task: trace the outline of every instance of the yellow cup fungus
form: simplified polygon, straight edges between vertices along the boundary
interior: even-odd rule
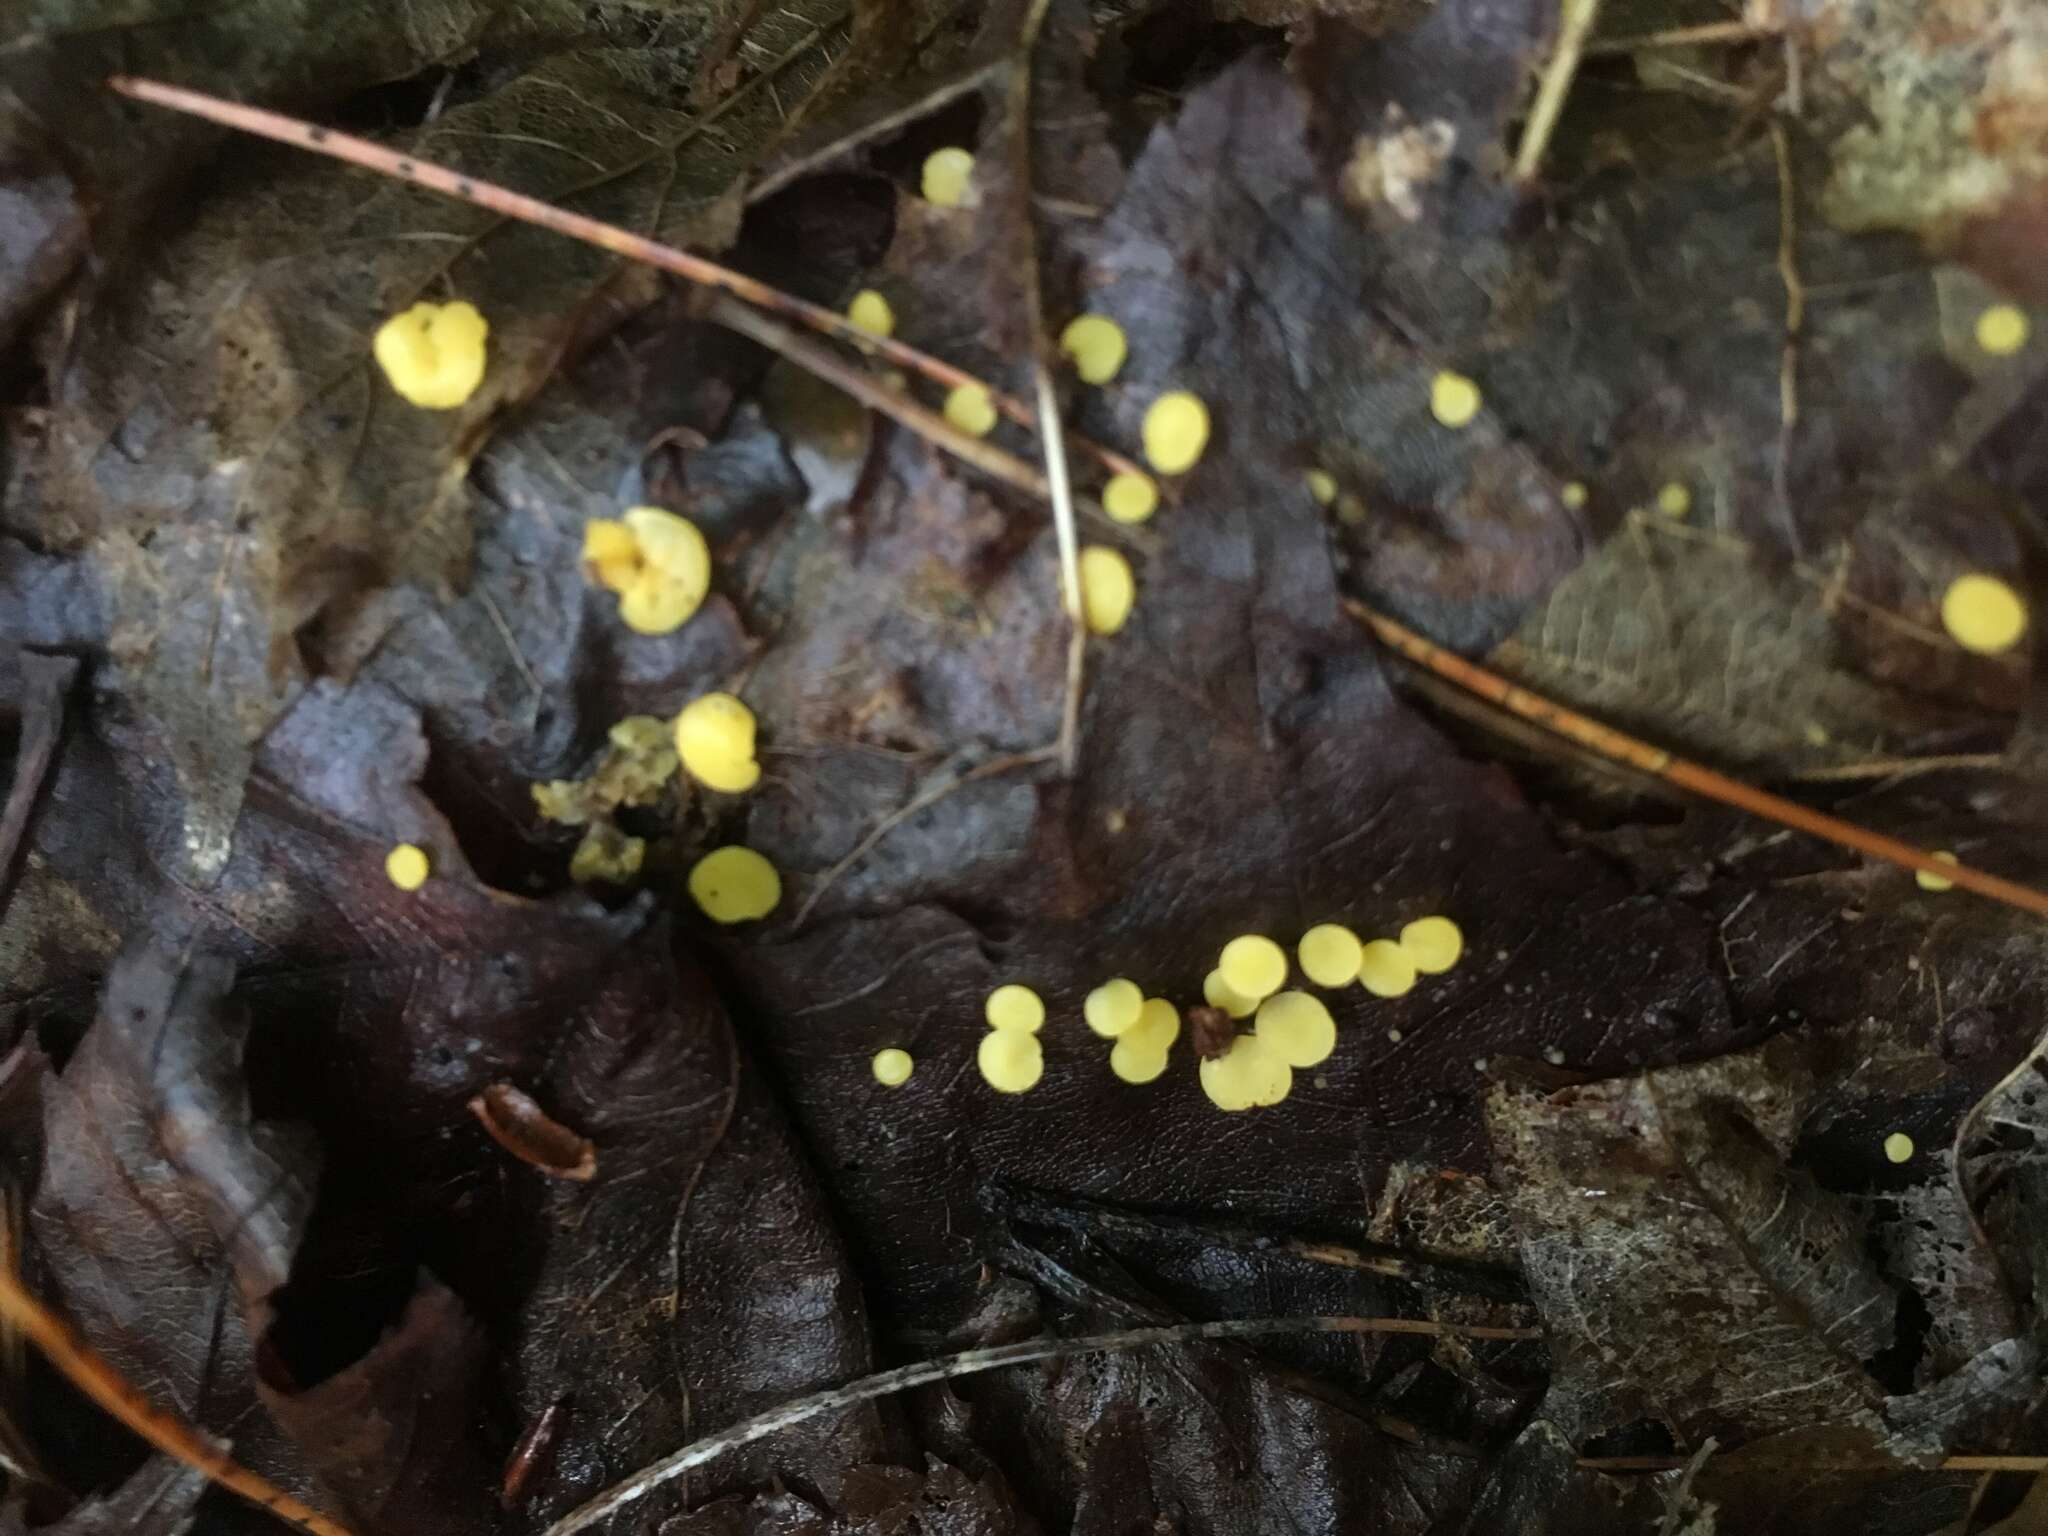
[[[1311,928],[1302,938],[1296,950],[1303,974],[1317,986],[1333,988],[1345,986],[1356,979],[1362,950],[1361,942],[1351,930],[1339,924],[1325,923]]]
[[[1281,991],[1262,1002],[1255,1021],[1255,1034],[1293,1068],[1310,1068],[1326,1060],[1335,1048],[1336,1032],[1334,1021],[1326,1006],[1313,995],[1300,991]]]
[[[2024,601],[2012,587],[1995,577],[1974,573],[1959,577],[1948,587],[1941,601],[1941,616],[1945,628],[1958,645],[1977,654],[1995,655],[2010,649],[2025,631],[2029,619]]]
[[[699,782],[716,791],[737,794],[753,788],[760,778],[760,769],[755,757],[756,719],[749,707],[730,693],[714,692],[692,701],[677,717],[674,729],[675,748],[686,771]]]
[[[1181,1026],[1178,1010],[1167,999],[1154,998],[1144,1001],[1138,1020],[1116,1039],[1110,1057],[1112,1075],[1127,1083],[1140,1084],[1152,1081],[1165,1071],[1170,1049],[1178,1038]]]
[[[475,393],[485,375],[488,323],[474,305],[463,300],[443,305],[420,301],[382,324],[373,339],[373,355],[395,391],[413,405],[442,411],[461,406]]]
[[[1893,1132],[1886,1137],[1883,1143],[1883,1151],[1888,1160],[1895,1164],[1903,1164],[1912,1158],[1916,1150],[1914,1140],[1904,1132]]]
[[[891,305],[881,293],[872,289],[864,289],[855,294],[846,311],[847,319],[858,329],[878,337],[887,338],[893,334],[895,319]]]
[[[1124,524],[1142,523],[1151,517],[1158,504],[1158,494],[1155,484],[1150,478],[1138,473],[1121,472],[1112,476],[1105,486],[1101,496],[1104,510],[1112,520]]]
[[[951,425],[975,437],[986,436],[996,424],[997,413],[988,389],[980,384],[971,382],[958,385],[949,392],[943,405],[943,415]]]
[[[1953,889],[1954,882],[1948,878],[1923,870],[1915,870],[1915,881],[1921,889],[1931,892],[1943,892]],[[1957,855],[1947,850],[1934,851],[1931,856],[1935,861],[1951,865],[1959,863]]]
[[[1107,316],[1084,314],[1069,322],[1059,337],[1059,349],[1073,361],[1077,375],[1087,384],[1100,385],[1112,380],[1127,357],[1127,339],[1121,327]]]
[[[586,524],[582,554],[586,576],[614,592],[624,592],[641,572],[641,558],[638,539],[622,521],[611,519],[594,519]]]
[[[1662,486],[1657,493],[1656,504],[1660,513],[1673,518],[1682,518],[1690,511],[1692,504],[1692,493],[1684,483],[1673,481]]]
[[[2029,324],[2026,314],[2015,305],[2001,303],[1986,308],[1978,317],[1975,324],[1975,336],[1978,346],[1986,353],[1997,356],[2008,356],[2017,352],[2026,344],[2029,334]]]
[[[586,575],[619,595],[621,619],[639,634],[655,635],[671,633],[695,613],[709,591],[711,560],[709,548],[701,532],[688,520],[659,508],[634,506],[618,520],[598,519],[586,525],[583,552]]]
[[[1121,553],[1105,546],[1089,545],[1079,552],[1079,570],[1085,625],[1092,633],[1105,636],[1117,633],[1127,620],[1135,601],[1135,580],[1129,563]]]
[[[392,885],[403,891],[416,891],[425,883],[430,871],[430,863],[426,852],[414,844],[402,843],[392,848],[386,856],[385,871]]]
[[[1034,1033],[1042,1027],[1046,1015],[1043,1001],[1033,988],[1012,982],[993,989],[985,1001],[984,1010],[985,1021],[993,1029]]]
[[[1147,1050],[1126,1039],[1117,1039],[1110,1053],[1110,1067],[1113,1075],[1123,1082],[1134,1085],[1141,1085],[1155,1080],[1165,1072],[1170,1055],[1165,1049]]]
[[[1237,1035],[1224,1055],[1202,1060],[1197,1073],[1205,1093],[1218,1108],[1230,1112],[1278,1104],[1288,1095],[1292,1085],[1292,1068],[1272,1045],[1256,1035]]]
[[[924,162],[921,175],[921,191],[927,201],[938,206],[950,208],[960,206],[968,200],[975,163],[974,155],[963,147],[951,146],[935,150]]]
[[[1006,1093],[1024,1093],[1037,1084],[1043,1073],[1043,1050],[1037,1035],[1027,1030],[1011,1029],[993,1029],[982,1038],[977,1053],[977,1065],[983,1077],[993,1088]]]
[[[775,909],[781,898],[781,879],[772,864],[758,852],[740,845],[725,845],[703,856],[690,871],[687,881],[689,892],[701,910],[716,923],[731,925],[764,918]]]
[[[1322,468],[1311,468],[1305,472],[1305,483],[1313,500],[1320,506],[1329,507],[1335,502],[1339,488],[1335,477]]]
[[[1142,423],[1141,434],[1146,457],[1155,469],[1164,474],[1179,474],[1191,468],[1200,458],[1206,446],[1210,430],[1209,414],[1202,400],[1189,391],[1171,391],[1157,398],[1148,409]]]
[[[1135,983],[1125,978],[1115,978],[1091,990],[1084,1001],[1084,1020],[1099,1037],[1112,1038],[1122,1035],[1138,1023],[1145,1004],[1143,993]]]
[[[1220,968],[1208,972],[1204,980],[1203,991],[1205,1001],[1210,1007],[1222,1009],[1231,1019],[1242,1019],[1251,1015],[1257,1007],[1257,1000],[1248,998],[1231,987]]]
[[[1402,945],[1386,939],[1374,939],[1362,947],[1358,981],[1368,991],[1382,998],[1400,997],[1413,989],[1416,980],[1417,968],[1413,959]]]
[[[1218,967],[1223,983],[1239,996],[1255,1003],[1279,990],[1287,979],[1288,965],[1284,950],[1271,939],[1260,935],[1243,935],[1229,941],[1221,951]]]
[[[901,1086],[908,1081],[914,1070],[913,1058],[906,1050],[891,1047],[877,1052],[872,1058],[871,1069],[875,1080],[883,1086],[892,1088]]]
[[[1576,510],[1585,507],[1589,500],[1589,489],[1582,481],[1572,481],[1564,485],[1560,493],[1560,499],[1565,507]]]
[[[1432,914],[1404,925],[1399,937],[1399,947],[1417,971],[1432,974],[1439,974],[1451,970],[1463,953],[1463,935],[1457,924],[1447,917]]]
[[[1442,425],[1455,429],[1466,427],[1477,415],[1483,400],[1475,382],[1464,375],[1446,370],[1437,373],[1431,381],[1430,408],[1433,415]]]

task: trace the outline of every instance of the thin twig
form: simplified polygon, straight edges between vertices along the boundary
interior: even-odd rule
[[[766,199],[797,180],[823,169],[862,145],[892,136],[910,124],[928,118],[943,106],[984,86],[1003,64],[999,59],[971,68],[958,77],[938,85],[914,101],[869,120],[839,138],[782,163],[749,186],[745,201],[750,205]]]
[[[1061,772],[1071,778],[1076,766],[1079,723],[1085,678],[1086,624],[1078,561],[1078,544],[1057,402],[1049,371],[1040,359],[1035,365],[1046,466],[1058,551],[1063,604],[1070,626],[1066,679],[1058,743]]]
[[[1604,56],[1714,43],[1739,44],[1765,40],[1778,34],[1778,29],[1756,26],[1743,20],[1668,29],[1630,37],[1601,39],[1588,42],[1583,50],[1586,57]]]
[[[1684,1516],[1684,1508],[1689,1499],[1691,1489],[1699,1473],[1717,1449],[1718,1441],[1711,1435],[1699,1446],[1685,1466],[1681,1476],[1668,1495],[1665,1515],[1660,1527],[1659,1536],[1677,1536]]]
[[[1557,42],[1540,82],[1538,92],[1514,160],[1512,178],[1525,187],[1535,176],[1571,88],[1587,38],[1597,18],[1602,0],[1561,0],[1561,20]]]
[[[64,733],[65,700],[80,665],[75,658],[24,652],[21,663],[23,687],[22,724],[11,785],[0,807],[0,912],[4,912],[14,863],[49,767]]]
[[[1526,689],[1438,645],[1396,621],[1354,601],[1346,601],[1347,610],[1399,654],[1472,693],[1599,754],[1700,795],[1860,853],[1910,869],[1943,876],[1955,885],[2024,911],[2048,917],[2048,894],[1968,866],[1938,861],[1932,853],[1758,789],[1601,724]]]
[[[999,410],[1027,428],[1035,428],[1035,410],[1026,402],[987,386],[966,371],[899,341],[866,333],[836,311],[789,294],[719,263],[421,158],[275,112],[236,103],[193,90],[143,78],[113,75],[105,83],[120,94],[362,167],[601,248],[740,299],[857,346],[950,389],[971,384],[982,386]],[[1141,472],[1128,457],[1084,439],[1076,440],[1113,472]]]
[[[1293,1332],[1402,1334],[1499,1340],[1532,1340],[1542,1338],[1540,1329],[1460,1325],[1415,1319],[1342,1316],[1299,1316],[1148,1327],[1068,1339],[1042,1338],[964,1352],[882,1372],[773,1408],[683,1448],[626,1478],[550,1526],[543,1536],[569,1536],[609,1516],[693,1468],[794,1425],[922,1385],[1010,1366],[1083,1354],[1109,1352],[1205,1340],[1241,1339]]]
[[[1799,414],[1797,383],[1799,350],[1803,331],[1805,296],[1796,261],[1796,196],[1788,137],[1784,125],[1773,116],[1769,124],[1779,177],[1779,221],[1778,270],[1787,296],[1780,367],[1781,424],[1773,470],[1773,487],[1776,506],[1795,556],[1803,556],[1804,548],[1792,510],[1789,487],[1790,460]]]
[[[12,1273],[0,1273],[0,1311],[81,1391],[146,1442],[250,1502],[317,1536],[351,1536],[347,1528],[314,1510],[235,1461],[217,1442],[172,1414],[154,1406],[66,1324],[27,1293]]]
[[[1895,1461],[1875,1459],[1816,1459],[1804,1453],[1788,1464],[1802,1471],[1858,1470],[2048,1473],[2048,1455],[1952,1455],[1930,1468],[1903,1467]],[[1688,1464],[1688,1457],[1679,1455],[1645,1455],[1641,1456],[1579,1457],[1576,1465],[1582,1469],[1606,1473],[1650,1473],[1680,1470]],[[1744,1462],[1746,1467],[1754,1471],[1756,1462]]]
[[[1791,781],[1819,783],[1864,781],[1874,779],[1902,779],[1933,772],[1972,770],[1994,770],[2010,766],[2000,753],[1970,753],[1917,757],[1887,758],[1802,769],[1787,776]]]

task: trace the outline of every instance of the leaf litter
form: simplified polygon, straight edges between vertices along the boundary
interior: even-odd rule
[[[1956,362],[1950,311],[1974,289],[1874,221],[1932,231],[1947,209],[1845,219],[1829,113],[1885,88],[1834,43],[1806,62],[1791,181],[1808,318],[1781,498],[1782,185],[1761,131],[1784,53],[1752,42],[1683,59],[1713,90],[1597,50],[1582,65],[1530,200],[1503,179],[1551,24],[1542,10],[1457,3],[1368,23],[1289,7],[1287,35],[1052,4],[1025,157],[1002,153],[1014,14],[853,12],[851,51],[799,127],[837,15],[613,33],[580,16],[441,14],[403,44],[341,28],[325,55],[173,27],[109,60],[51,13],[22,52],[87,80],[116,67],[320,109],[531,191],[699,242],[823,305],[879,281],[921,345],[1012,389],[1028,380],[1028,281],[1052,330],[1085,307],[1118,320],[1132,353],[1107,389],[1061,388],[1080,431],[1128,447],[1152,395],[1197,390],[1216,436],[1154,522],[1130,626],[1090,652],[1076,773],[1044,760],[1065,700],[1064,625],[1044,509],[839,404],[609,261],[277,150],[210,160],[218,142],[77,90],[41,112],[92,152],[69,163],[127,231],[89,285],[23,276],[35,404],[10,412],[0,701],[24,719],[23,657],[60,650],[88,669],[29,816],[0,927],[0,1024],[50,1053],[41,1122],[7,1164],[33,1211],[28,1277],[141,1386],[280,1482],[372,1529],[537,1529],[691,1439],[873,1366],[1054,1331],[1322,1311],[1542,1324],[1546,1345],[1417,1338],[1186,1345],[963,1378],[769,1440],[666,1487],[650,1508],[674,1530],[1484,1529],[1576,1511],[1579,1529],[1651,1529],[1670,1490],[1601,1459],[1709,1455],[1674,1508],[1704,1531],[1781,1530],[1817,1515],[1905,1533],[2010,1509],[2022,1479],[1927,1471],[1949,1453],[2038,1453],[2039,924],[1559,759],[1403,691],[1341,603],[1356,595],[1572,705],[2024,880],[2048,870],[2032,767],[2029,668],[1947,648],[1934,607],[1955,571],[2025,569],[2040,390]],[[1190,1005],[1222,940],[1338,919],[1375,932],[1442,910],[1472,937],[1460,970],[1395,1001],[1335,995],[1339,1051],[1281,1107],[1221,1121],[1180,1071],[1131,1089],[1065,1021],[1108,974]],[[647,891],[598,903],[564,889],[573,837],[535,816],[533,782],[603,780],[608,727],[726,687],[763,721],[763,787],[745,800],[603,805],[651,845]],[[454,252],[507,348],[462,421],[332,409],[372,400],[366,336]],[[719,574],[703,614],[659,641],[626,636],[575,569],[583,522],[647,497],[702,520]],[[1026,976],[1050,1005],[1044,1085],[1014,1104],[988,1096],[970,1067],[988,989]],[[792,895],[759,929],[710,933],[675,895],[693,854],[735,840],[768,854]],[[80,1445],[76,1408],[30,1426],[65,1485],[174,1529],[197,1490]],[[467,1105],[509,1086],[541,1115],[550,1167],[596,1162],[588,1182],[547,1177],[489,1138]],[[932,210],[912,196],[920,150],[976,138],[981,210]],[[140,955],[171,1053],[153,1065],[120,1045]],[[1427,382],[1446,367],[1476,379],[1485,404],[1463,433],[1430,422]],[[747,101],[698,130],[707,95],[669,94],[699,50]],[[428,848],[434,876],[409,897],[380,873],[394,842]],[[880,1098],[867,1063],[886,1044],[914,1052],[911,1082]],[[552,1425],[505,1511],[506,1458],[544,1420]],[[441,102],[353,93],[425,69]],[[1670,480],[1692,487],[1682,532],[1647,509]],[[753,169],[775,186],[737,223]]]

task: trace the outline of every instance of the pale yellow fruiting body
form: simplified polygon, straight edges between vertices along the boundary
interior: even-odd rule
[[[1417,971],[1439,975],[1455,966],[1462,954],[1464,939],[1458,925],[1447,917],[1432,914],[1404,925],[1399,938],[1399,946]]]
[[[1335,502],[1339,488],[1335,477],[1322,468],[1311,468],[1305,472],[1305,483],[1313,500],[1320,506],[1329,507]]]
[[[1219,1109],[1231,1112],[1277,1104],[1287,1096],[1292,1087],[1292,1069],[1273,1047],[1255,1035],[1238,1035],[1223,1056],[1203,1060],[1197,1072],[1205,1093]]]
[[[1028,986],[1012,983],[997,987],[987,997],[984,1007],[985,1020],[992,1029],[1034,1033],[1042,1027],[1046,1016],[1044,1004],[1039,995]]]
[[[1297,948],[1297,957],[1304,975],[1317,986],[1333,988],[1345,986],[1356,979],[1362,950],[1361,942],[1351,930],[1339,924],[1325,923],[1311,928],[1302,938]]]
[[[1363,945],[1358,981],[1369,992],[1383,998],[1399,997],[1412,990],[1416,982],[1417,968],[1412,958],[1402,946],[1390,940],[1377,939]]]
[[[740,845],[728,845],[709,852],[695,864],[688,877],[688,890],[700,909],[716,923],[730,925],[764,918],[773,911],[781,899],[781,881],[772,864],[758,852]]]
[[[888,338],[893,334],[895,319],[892,307],[881,293],[872,289],[864,289],[855,294],[846,311],[847,318],[855,327],[877,337]]]
[[[1939,893],[1953,889],[1954,882],[1948,878],[1923,870],[1915,870],[1915,880],[1919,887],[1926,891]],[[1957,855],[1947,849],[1932,852],[1931,858],[1939,862],[1953,865],[1959,862]]]
[[[375,334],[372,353],[394,390],[410,403],[426,409],[445,410],[462,406],[476,391],[485,376],[488,324],[474,305],[462,300],[443,305],[422,301],[386,321]]]
[[[1220,968],[1207,973],[1203,985],[1204,998],[1209,1006],[1222,1009],[1233,1019],[1247,1018],[1256,1010],[1257,1000],[1245,996],[1232,988]]]
[[[1978,317],[1975,324],[1975,336],[1978,346],[1987,353],[1997,356],[2008,356],[2018,352],[2027,342],[2030,328],[2026,314],[2016,306],[2009,304],[1998,304],[1986,308]]]
[[[1664,484],[1657,493],[1656,504],[1660,513],[1673,518],[1682,518],[1691,510],[1692,496],[1690,489],[1683,483],[1674,481]]]
[[[1254,1032],[1292,1068],[1310,1068],[1326,1060],[1335,1048],[1336,1032],[1334,1021],[1326,1006],[1311,994],[1299,991],[1281,991],[1268,998],[1258,1009]]]
[[[1466,376],[1448,370],[1437,372],[1431,383],[1430,408],[1433,415],[1442,425],[1454,429],[1464,428],[1477,416],[1482,403],[1481,393],[1475,382]]]
[[[1102,491],[1102,506],[1111,519],[1121,524],[1137,524],[1148,520],[1157,508],[1159,498],[1155,484],[1149,477],[1131,472],[1121,472],[1112,476]]]
[[[741,793],[756,786],[761,772],[755,757],[756,718],[746,705],[730,693],[714,692],[692,701],[677,717],[674,729],[675,747],[685,771],[708,788],[725,793]]]
[[[1103,546],[1092,545],[1083,548],[1078,556],[1085,625],[1093,633],[1106,636],[1117,633],[1127,620],[1135,602],[1135,578],[1128,562],[1119,551]]]
[[[1167,1066],[1170,1049],[1181,1031],[1178,1011],[1167,1000],[1155,998],[1146,1000],[1136,1023],[1116,1039],[1110,1057],[1111,1073],[1126,1083],[1141,1084],[1152,1081],[1162,1074]]]
[[[594,519],[586,524],[582,555],[585,572],[589,578],[612,591],[623,593],[641,573],[642,564],[638,539],[623,521],[612,519]]]
[[[906,1050],[891,1047],[877,1052],[872,1059],[871,1070],[875,1080],[883,1086],[893,1088],[901,1086],[909,1080],[914,1070],[914,1060]]]
[[[1149,1083],[1163,1074],[1169,1062],[1169,1053],[1164,1049],[1147,1049],[1121,1037],[1115,1042],[1110,1053],[1110,1067],[1113,1075],[1123,1082],[1134,1085]]]
[[[1883,1144],[1883,1150],[1888,1160],[1895,1164],[1903,1164],[1912,1158],[1916,1150],[1914,1140],[1904,1132],[1893,1132],[1886,1137]]]
[[[1123,1034],[1138,1023],[1145,1003],[1142,991],[1135,983],[1125,978],[1115,978],[1091,990],[1084,1001],[1084,1018],[1090,1029],[1104,1038],[1114,1038]]]
[[[1582,481],[1572,481],[1564,485],[1560,494],[1563,505],[1574,510],[1581,509],[1588,504],[1590,495],[1588,487]]]
[[[1043,1050],[1037,1035],[1029,1031],[1014,1029],[993,1029],[982,1038],[977,1053],[977,1064],[981,1074],[991,1087],[1006,1093],[1024,1093],[1037,1084],[1043,1073]]]
[[[649,635],[669,634],[695,613],[709,591],[711,554],[702,534],[691,521],[656,507],[629,508],[618,521],[599,519],[586,526],[584,551],[586,568],[594,580],[621,593],[619,609],[622,620],[636,632]],[[621,528],[632,542],[630,554],[620,534]]]
[[[1239,996],[1257,1002],[1279,990],[1286,980],[1288,965],[1284,950],[1271,939],[1260,935],[1242,935],[1228,942],[1221,951],[1218,966],[1223,982]]]
[[[2028,614],[2024,601],[2012,587],[1998,578],[1974,572],[1957,578],[1946,591],[1941,602],[1941,615],[1945,629],[1958,645],[1977,654],[1995,655],[2013,648],[2027,628]]]
[[[1193,467],[1204,451],[1210,432],[1208,409],[1200,398],[1188,391],[1173,391],[1162,395],[1148,408],[1142,424],[1141,435],[1147,460],[1162,474],[1180,474]]]
[[[430,874],[430,862],[424,850],[410,843],[402,843],[392,848],[386,856],[385,871],[391,884],[403,891],[416,891],[424,884]]]
[[[921,191],[927,201],[938,206],[950,208],[960,206],[968,200],[971,188],[975,159],[971,152],[961,147],[951,146],[934,151],[924,162],[921,175]]]
[[[943,413],[947,421],[960,430],[976,437],[986,436],[996,424],[997,413],[988,389],[979,383],[965,383],[952,388],[944,402]]]
[[[581,884],[603,881],[618,884],[628,884],[637,877],[644,863],[646,844],[643,838],[623,834],[608,822],[591,826],[584,834],[571,857],[569,872],[572,881]]]
[[[1073,361],[1077,375],[1086,383],[1099,386],[1112,379],[1120,369],[1127,355],[1127,339],[1121,327],[1106,316],[1085,314],[1070,321],[1059,337],[1059,349]]]

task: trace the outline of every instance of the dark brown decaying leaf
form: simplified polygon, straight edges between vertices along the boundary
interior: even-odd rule
[[[158,1455],[141,1464],[111,1491],[84,1499],[57,1520],[29,1524],[15,1499],[0,1506],[0,1536],[113,1536],[184,1536],[195,1527],[195,1508],[208,1486],[204,1473]]]
[[[549,1117],[535,1100],[511,1083],[493,1083],[469,1101],[468,1108],[493,1139],[521,1161],[553,1177],[586,1182],[597,1174],[596,1150],[590,1140]]]

